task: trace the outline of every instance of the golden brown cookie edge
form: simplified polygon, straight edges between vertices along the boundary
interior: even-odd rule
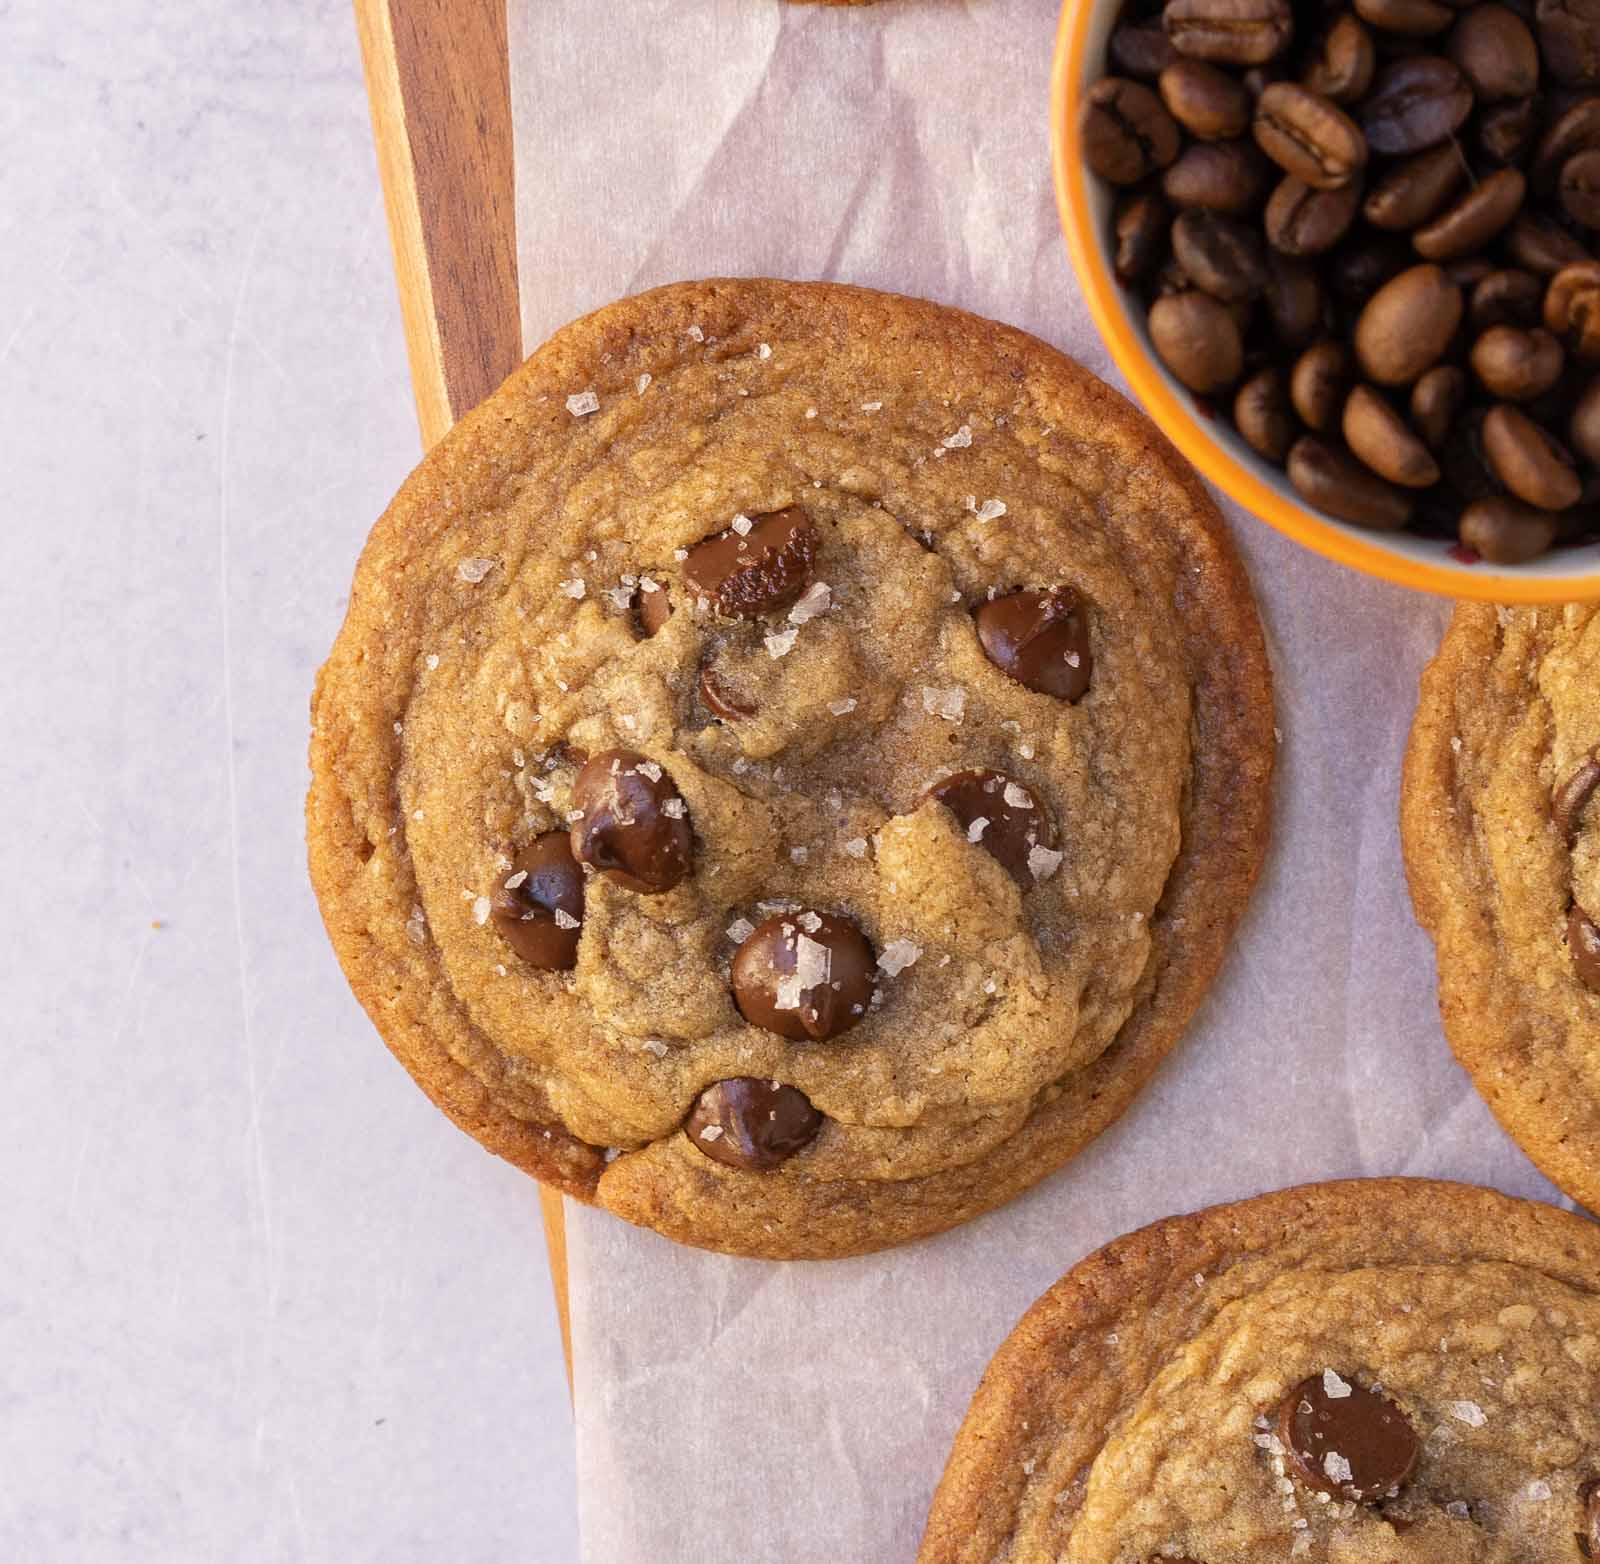
[[[1194,1281],[1242,1259],[1283,1255],[1285,1271],[1304,1263],[1330,1270],[1390,1261],[1441,1263],[1493,1260],[1522,1265],[1587,1288],[1600,1286],[1600,1226],[1560,1209],[1470,1185],[1435,1180],[1394,1178],[1340,1181],[1295,1187],[1166,1219],[1114,1240],[1076,1265],[1029,1308],[989,1362],[961,1424],[935,1493],[917,1564],[988,1564],[1003,1556],[1031,1490],[1044,1487],[1043,1459],[1025,1471],[1023,1448],[1054,1449],[1070,1443],[1072,1470],[1085,1472],[1118,1419],[1180,1343],[1208,1322],[1208,1293]],[[1076,1505],[1058,1504],[1063,1530],[1055,1542],[1065,1547]]]

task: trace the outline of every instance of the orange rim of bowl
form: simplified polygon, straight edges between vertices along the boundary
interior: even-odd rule
[[[1456,571],[1409,558],[1362,539],[1292,503],[1238,461],[1199,425],[1196,415],[1173,390],[1130,325],[1121,288],[1108,267],[1090,209],[1088,175],[1082,159],[1075,88],[1084,78],[1088,38],[1097,0],[1063,0],[1051,81],[1051,143],[1058,213],[1070,257],[1098,329],[1135,395],[1185,457],[1236,501],[1281,532],[1326,558],[1410,588],[1446,596],[1506,603],[1549,603],[1600,597],[1600,574],[1555,577],[1504,574],[1489,568]]]

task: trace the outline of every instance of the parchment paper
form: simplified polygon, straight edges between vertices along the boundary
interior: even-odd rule
[[[1526,1195],[1560,1199],[1498,1128],[1449,1054],[1436,1017],[1431,946],[1411,920],[1395,833],[1398,769],[1420,672],[1449,615],[1446,604],[1380,584],[1313,557],[1233,506],[1226,506],[1251,568],[1273,644],[1282,745],[1275,841],[1268,869],[1223,978],[1186,1038],[1126,1117],[1063,1172],[1006,1208],[943,1237],[856,1261],[781,1266],[694,1253],[569,1202],[581,1523],[585,1564],[799,1564],[815,1560],[910,1561],[957,1421],[989,1356],[1022,1310],[1073,1262],[1112,1237],[1168,1214],[1305,1180],[1364,1174],[1425,1174],[1474,1180]],[[671,280],[727,273],[839,279],[930,297],[1025,327],[1109,375],[1109,362],[1078,293],[1057,224],[1049,176],[1047,86],[1056,15],[1050,0],[889,0],[868,9],[791,7],[774,0],[510,0],[523,313],[526,342],[612,297]]]

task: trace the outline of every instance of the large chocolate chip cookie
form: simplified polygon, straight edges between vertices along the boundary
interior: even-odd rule
[[[919,1564],[1285,1564],[1577,1564],[1600,1551],[1600,1227],[1568,1213],[1458,1184],[1383,1179],[1311,1186],[1169,1220],[1114,1242],[1076,1267],[1027,1313],[992,1361],[961,1428],[933,1506]]]
[[[1441,1011],[1451,1045],[1502,1124],[1551,1179],[1590,1208],[1600,1209],[1600,799],[1600,611],[1594,605],[1521,609],[1459,606],[1438,654],[1424,676],[1404,771],[1401,832],[1416,915],[1437,944]]]
[[[570,1193],[687,1242],[764,1256],[839,1256],[939,1230],[1008,1198],[1063,1162],[1120,1113],[1193,1014],[1242,911],[1263,853],[1273,738],[1268,672],[1250,592],[1219,517],[1193,476],[1139,413],[1079,367],[1022,333],[927,303],[837,286],[728,280],[672,286],[605,308],[559,333],[421,465],[371,534],[346,620],[315,693],[309,831],[313,877],[344,970],[390,1046],[431,1096],[485,1145]]]

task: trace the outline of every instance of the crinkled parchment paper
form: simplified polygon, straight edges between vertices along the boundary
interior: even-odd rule
[[[690,1252],[603,1214],[569,1205],[583,1559],[589,1564],[910,1560],[954,1429],[988,1357],[1021,1311],[1070,1265],[1109,1238],[1170,1213],[1305,1180],[1361,1174],[1426,1174],[1482,1181],[1515,1193],[1558,1198],[1500,1131],[1448,1053],[1435,1013],[1432,951],[1409,914],[1395,829],[1398,770],[1419,672],[1447,620],[1447,607],[1320,561],[1229,505],[1268,623],[1278,680],[1281,773],[1275,843],[1264,881],[1220,983],[1189,1034],[1124,1119],[1063,1172],[1003,1210],[936,1239],[856,1261],[780,1266]],[[888,0],[868,8],[789,7],[778,0],[510,0],[523,318],[527,343],[611,298],[671,280],[729,273],[837,279],[930,297],[1024,327],[1109,375],[1108,359],[1077,290],[1057,224],[1048,168],[1047,86],[1056,15],[1050,0]]]

